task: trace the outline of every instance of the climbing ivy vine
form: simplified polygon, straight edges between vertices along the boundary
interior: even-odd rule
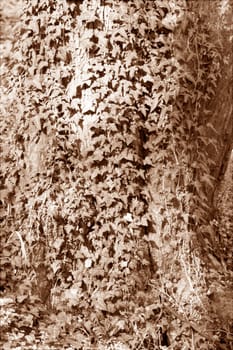
[[[201,349],[214,348],[220,338],[200,329],[192,323],[200,320],[208,303],[205,293],[206,284],[199,254],[194,254],[203,238],[210,239],[213,229],[208,223],[210,210],[208,193],[214,182],[211,173],[211,161],[208,157],[208,147],[218,148],[213,136],[217,132],[211,123],[209,103],[214,97],[221,74],[222,53],[220,44],[197,6],[191,1],[178,0],[134,1],[91,0],[79,1],[32,0],[25,1],[20,29],[10,63],[12,70],[10,78],[5,77],[11,103],[6,109],[11,117],[10,131],[3,130],[11,151],[3,153],[4,165],[1,176],[3,180],[2,218],[3,264],[9,275],[9,288],[17,287],[17,302],[23,305],[27,300],[33,310],[37,301],[42,301],[51,312],[49,328],[41,322],[38,310],[21,325],[31,327],[36,324],[46,333],[52,344],[63,337],[68,326],[73,335],[67,341],[77,348],[107,342],[109,338],[115,338],[132,347],[140,346],[158,348],[172,344],[174,349],[182,349],[182,334],[196,332],[195,346]],[[181,301],[183,290],[188,290],[188,294]],[[187,298],[191,298],[191,304],[186,308]],[[53,328],[58,317],[60,324]]]

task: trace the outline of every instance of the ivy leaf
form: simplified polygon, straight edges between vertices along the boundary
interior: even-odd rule
[[[92,31],[94,30],[92,29],[97,29],[102,30],[104,25],[103,24],[102,20],[101,22],[97,17],[94,21],[90,21],[86,23],[86,28],[91,30]]]
[[[125,29],[126,28],[120,28],[118,27],[117,29],[112,32],[112,34],[111,39],[114,44],[114,41],[128,42],[128,34]]]
[[[136,66],[132,66],[132,64],[133,60],[137,59],[137,56],[135,51],[130,51],[126,53],[128,54],[127,55],[125,59],[126,63],[126,67],[129,67],[129,75],[131,79],[132,79],[135,74],[135,72],[136,72],[138,68]]]
[[[40,61],[38,65],[37,70],[40,72],[43,68],[48,67],[48,62],[46,61],[42,61],[44,60]]]
[[[33,18],[29,23],[28,28],[29,29],[31,29],[34,33],[39,34],[39,27],[37,22],[38,21]]]
[[[131,213],[127,213],[124,217],[124,221],[125,220],[128,222],[132,222],[133,220],[132,214]]]
[[[80,289],[79,286],[75,286],[75,284],[70,288],[65,290],[64,294],[64,298],[69,301],[68,302],[70,306],[76,306],[79,302],[79,301],[78,297],[80,293]]]
[[[154,95],[152,100],[151,98],[150,109],[151,107],[151,112],[155,111],[155,110],[158,105],[160,100],[161,94],[157,94],[159,93],[155,94],[155,97]]]
[[[61,266],[61,261],[60,260],[56,260],[52,262],[51,266],[54,274],[58,271]]]
[[[36,89],[41,90],[42,90],[41,80],[41,76],[38,74],[39,75],[35,75],[33,79],[29,80],[29,87],[32,86],[34,86]]]
[[[107,306],[105,302],[105,293],[100,291],[98,291],[94,293],[94,304],[95,308],[100,310],[103,311],[107,311]]]
[[[148,225],[148,220],[144,215],[139,221],[138,223],[139,225],[147,227]]]
[[[85,268],[87,268],[87,269],[91,267],[92,265],[92,259],[91,258],[87,258],[84,263]]]
[[[64,241],[64,239],[62,238],[58,238],[54,241],[53,246],[56,250],[59,250],[61,246]]]
[[[82,254],[84,257],[89,258],[92,256],[92,255],[86,246],[82,245],[79,250],[80,254]]]

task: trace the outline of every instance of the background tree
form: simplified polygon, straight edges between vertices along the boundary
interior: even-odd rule
[[[17,296],[21,303],[28,299],[29,292],[38,296],[61,322],[46,329],[51,341],[62,337],[65,328],[69,325],[71,336],[67,341],[82,347],[116,338],[133,349],[140,346],[147,349],[170,345],[174,349],[196,346],[201,349],[222,348],[233,341],[230,335],[230,286],[226,283],[231,270],[216,247],[213,196],[217,181],[227,162],[232,144],[231,58],[230,3],[217,1],[114,1],[110,0],[60,1],[34,0],[25,4],[20,40],[16,42],[10,80],[6,78],[8,96],[5,102],[15,100],[14,106],[7,106],[7,113],[12,117],[3,123],[3,133],[5,138],[2,194],[3,264],[10,271],[17,270],[17,276],[12,275],[11,285],[18,281]],[[78,327],[72,323],[78,312],[79,318]],[[221,277],[223,288],[218,282]]]

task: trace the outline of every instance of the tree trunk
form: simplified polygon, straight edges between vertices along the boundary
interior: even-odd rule
[[[227,161],[232,140],[232,114],[230,60],[231,51],[227,50],[230,45],[224,42],[226,35],[230,41],[230,33],[222,28],[221,16],[215,12],[219,4],[196,2],[196,8],[183,2],[176,4],[176,14],[171,15],[167,3],[160,18],[156,11],[156,6],[150,2],[122,3],[102,5],[95,1],[87,4],[86,12],[98,14],[88,24],[88,30],[78,37],[83,28],[82,12],[74,34],[74,44],[77,53],[75,75],[68,88],[68,95],[72,98],[73,108],[79,103],[80,111],[75,117],[83,119],[82,132],[81,153],[92,156],[88,164],[93,170],[89,183],[89,190],[98,203],[99,196],[106,202],[110,200],[109,208],[98,211],[99,222],[92,222],[92,227],[106,225],[108,231],[113,224],[117,230],[111,240],[115,241],[113,259],[120,254],[115,243],[120,239],[122,243],[121,259],[112,274],[123,273],[125,284],[132,287],[127,292],[139,295],[152,283],[151,293],[160,290],[155,295],[181,319],[187,319],[192,328],[195,323],[202,336],[210,340],[213,334],[207,330],[212,327],[209,315],[211,306],[220,318],[220,322],[230,320],[228,291],[222,305],[224,313],[218,311],[220,297],[217,291],[212,294],[212,280],[217,276],[209,272],[213,263],[215,269],[223,269],[216,256],[213,237],[214,230],[210,223],[214,190],[222,167]],[[116,184],[118,176],[129,178],[119,189],[125,199],[117,210],[110,210],[114,202],[114,194],[111,199],[101,193],[104,187],[110,193]],[[136,240],[133,250],[129,249],[128,254],[124,255],[125,224],[132,241]],[[81,101],[74,98],[78,89],[81,95]],[[203,23],[208,12],[211,16],[207,24]],[[137,182],[140,168],[142,182]],[[157,28],[157,34],[151,33],[152,27]],[[190,18],[193,9],[196,18]],[[108,239],[107,250],[112,249]],[[213,27],[217,18],[218,28]],[[96,76],[92,83],[90,75]],[[108,175],[101,175],[108,170]],[[144,258],[146,265],[141,264]],[[119,202],[119,192],[116,197]]]
[[[26,108],[18,117],[19,132],[24,136],[16,138],[16,148],[23,145],[24,159],[20,158],[24,165],[21,169],[17,162],[19,180],[15,186],[16,198],[14,208],[26,213],[22,220],[16,213],[12,214],[30,250],[35,252],[34,267],[39,279],[41,267],[46,260],[49,265],[46,281],[53,286],[51,306],[58,307],[56,300],[64,299],[67,308],[74,309],[95,324],[92,328],[86,322],[86,328],[99,335],[118,336],[124,343],[131,340],[127,333],[142,333],[144,346],[154,343],[154,348],[171,345],[174,349],[201,348],[202,343],[211,348],[224,348],[222,344],[230,344],[229,327],[232,320],[230,309],[230,288],[227,284],[228,271],[216,249],[213,199],[216,186],[227,162],[232,146],[232,83],[231,68],[232,52],[228,49],[232,40],[229,30],[231,6],[225,1],[142,1],[83,0],[76,3],[59,1],[50,4],[35,2],[27,7],[25,23],[32,32],[22,31],[24,45],[20,49],[28,69],[17,63],[22,76],[20,102]],[[45,15],[43,5],[50,10]],[[223,288],[217,281],[222,278]]]

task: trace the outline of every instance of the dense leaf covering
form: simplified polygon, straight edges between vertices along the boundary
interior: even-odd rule
[[[210,148],[218,151],[217,131],[212,123],[209,104],[216,95],[219,82],[222,78],[223,49],[212,23],[206,20],[206,9],[197,2],[178,0],[135,1],[91,0],[79,1],[31,0],[25,2],[16,39],[5,55],[2,75],[3,93],[1,132],[4,145],[2,150],[1,193],[2,293],[9,296],[3,317],[3,348],[58,349],[153,349],[224,349],[231,340],[229,324],[232,319],[229,314],[226,318],[212,310],[214,321],[206,318],[213,298],[206,279],[207,269],[204,263],[213,262],[212,248],[217,222],[211,219],[212,211],[210,197],[216,181],[211,172],[214,161],[209,155]],[[217,257],[217,269],[231,268]],[[203,259],[203,252],[209,259]]]

